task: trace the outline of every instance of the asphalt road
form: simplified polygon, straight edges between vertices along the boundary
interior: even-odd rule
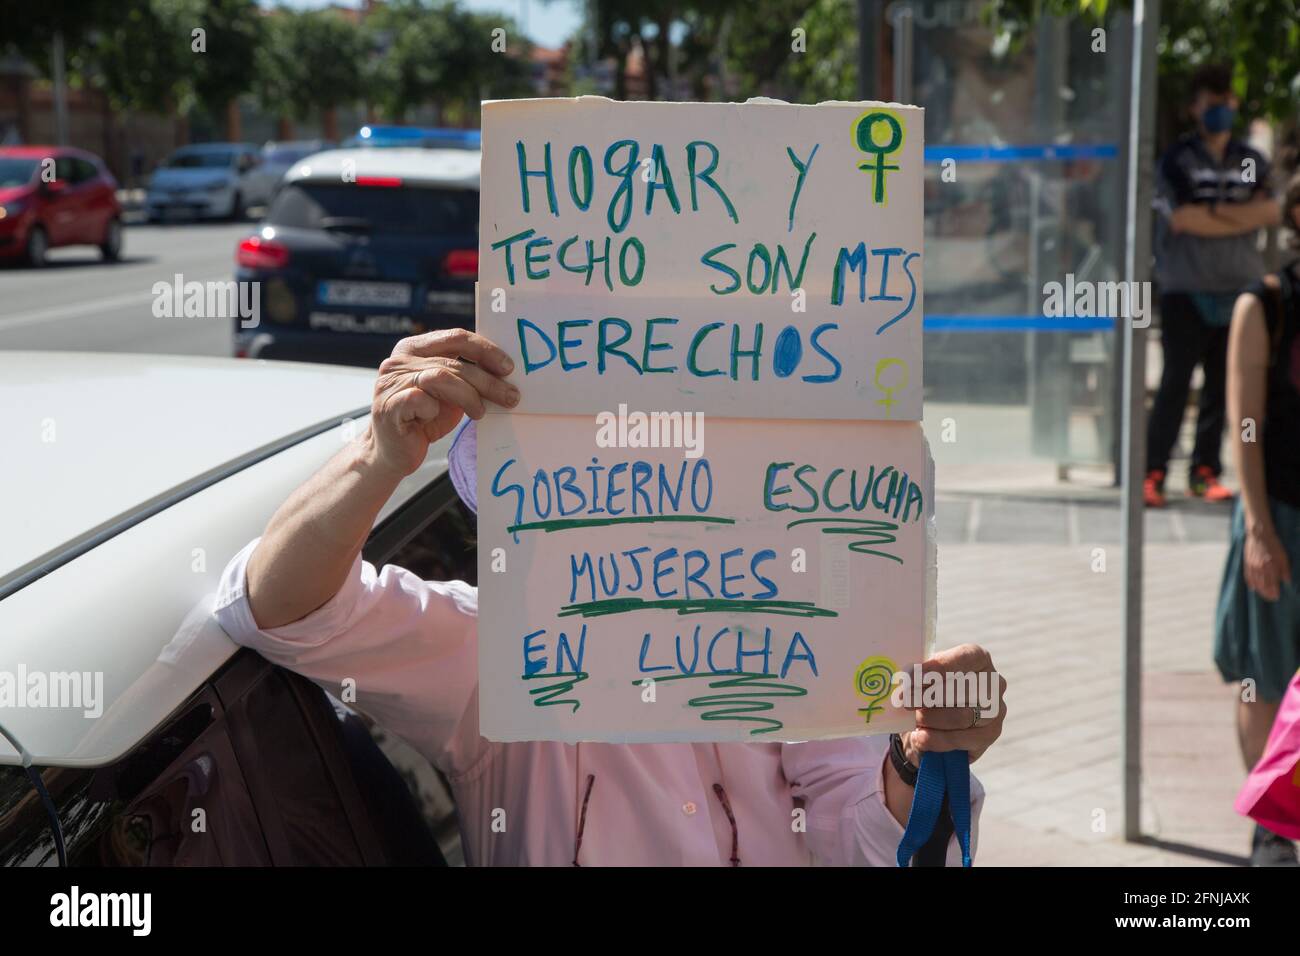
[[[93,246],[51,250],[49,263],[43,270],[0,264],[0,349],[135,352],[229,356],[232,322],[227,319],[159,318],[153,316],[154,282],[173,283],[178,272],[185,282],[232,279],[237,242],[252,230],[252,224],[206,224],[130,225],[126,228],[122,261],[104,264]]]

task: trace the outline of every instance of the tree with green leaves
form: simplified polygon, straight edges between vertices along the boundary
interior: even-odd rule
[[[301,77],[294,54],[294,37],[300,12],[283,7],[270,12],[263,20],[262,39],[255,56],[252,92],[260,109],[268,116],[276,118],[276,139],[293,139],[292,121],[306,119],[306,111],[303,100],[296,95]]]
[[[70,55],[70,67],[85,81],[103,90],[113,107],[165,114],[188,111],[192,92],[186,81],[191,56],[187,43],[173,41],[180,31],[179,24],[167,22],[159,7],[144,3],[133,6],[96,31],[92,40]]]
[[[476,114],[481,99],[519,96],[530,92],[530,44],[509,18],[466,11],[448,0],[432,4],[419,0],[397,0],[371,14],[365,25],[370,47],[375,53],[367,67],[365,84],[371,100],[389,120],[401,121],[409,111],[425,105],[435,105],[444,117],[466,123]]]
[[[1233,86],[1244,116],[1294,124],[1300,92],[1300,0],[1164,0],[1161,4],[1158,44],[1158,94],[1164,121],[1176,117],[1189,98],[1191,78],[1198,68],[1209,63],[1224,63],[1234,68]],[[988,20],[1018,42],[1027,35],[1041,16],[1082,16],[1101,24],[1111,15],[1129,15],[1131,0],[988,0]]]
[[[589,59],[613,59],[616,65],[614,97],[625,98],[628,91],[626,72],[631,53],[639,47],[645,58],[647,96],[653,100],[683,84],[697,100],[726,99],[768,95],[800,102],[852,97],[856,88],[857,24],[854,0],[707,0],[687,3],[676,0],[587,0],[580,52]]]
[[[362,70],[367,48],[362,32],[353,22],[334,10],[298,11],[282,8],[264,18],[262,43],[258,49],[255,65],[254,91],[262,108],[280,119],[278,137],[287,138],[289,118],[304,120],[314,114],[320,114],[324,137],[338,140],[337,107],[362,99]]]
[[[195,58],[189,74],[195,100],[213,116],[225,116],[226,138],[237,138],[237,118],[234,107],[235,99],[251,89],[256,54],[261,37],[261,13],[254,0],[152,0],[156,4],[169,8],[172,22],[177,22],[186,33],[191,53]],[[196,30],[202,30],[203,49],[199,51]]]

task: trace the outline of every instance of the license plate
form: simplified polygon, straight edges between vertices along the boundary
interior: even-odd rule
[[[325,305],[348,306],[369,306],[399,308],[409,308],[412,296],[411,285],[402,283],[342,281],[323,281],[318,284],[318,301]]]
[[[472,315],[474,311],[474,306],[472,294],[467,292],[435,291],[427,292],[426,299],[426,308],[431,311],[440,312],[448,314]]]

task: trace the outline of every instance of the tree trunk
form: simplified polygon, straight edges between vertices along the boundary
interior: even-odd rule
[[[225,139],[230,142],[239,142],[242,138],[242,123],[237,99],[231,99],[227,104],[225,112]]]
[[[322,112],[322,134],[325,139],[332,141],[339,141],[338,127],[337,108],[333,106],[325,108]]]
[[[623,101],[627,99],[627,62],[629,53],[626,48],[620,48],[615,55],[616,63],[614,96],[615,100]]]
[[[173,148],[178,148],[188,144],[190,132],[188,118],[180,113],[173,98],[168,97],[166,101],[166,110],[173,118]]]
[[[646,100],[653,101],[658,100],[658,87],[656,66],[651,54],[651,46],[644,39],[639,32],[634,34],[635,46],[640,49],[642,58],[642,67],[646,84],[645,89]]]
[[[668,12],[657,22],[658,34],[655,42],[658,49],[658,63],[662,67],[667,86],[667,98],[672,99],[677,96],[676,87],[676,71],[670,33],[672,15]]]
[[[287,115],[280,115],[277,120],[276,133],[277,140],[282,141],[289,141],[294,139],[294,129],[292,121]]]

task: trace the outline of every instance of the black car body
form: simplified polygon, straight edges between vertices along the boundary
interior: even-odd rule
[[[235,355],[376,367],[401,337],[437,329],[473,326],[474,288],[477,272],[479,152],[467,150],[393,149],[343,149],[308,157],[290,169],[257,231],[239,245],[236,280],[258,284],[252,300],[260,304],[256,316],[236,319]]]

